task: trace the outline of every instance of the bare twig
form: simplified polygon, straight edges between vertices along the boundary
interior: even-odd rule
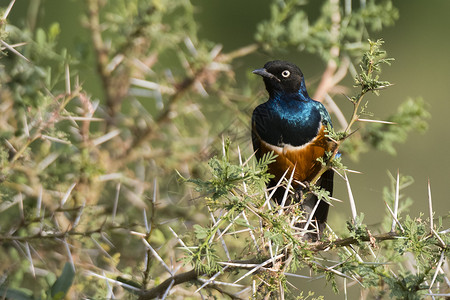
[[[332,23],[331,28],[329,33],[330,37],[330,40],[333,45],[330,50],[330,57],[328,61],[327,66],[322,76],[321,80],[315,93],[313,98],[318,101],[322,101],[329,90],[332,86],[336,84],[334,77],[338,66],[336,61],[339,56],[340,50],[338,41],[339,39],[341,16],[340,14],[339,1],[337,0],[329,0],[330,9],[332,10],[331,19]]]

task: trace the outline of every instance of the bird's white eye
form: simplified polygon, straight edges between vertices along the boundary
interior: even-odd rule
[[[290,71],[286,70],[284,70],[281,74],[282,76],[286,78],[290,76]]]

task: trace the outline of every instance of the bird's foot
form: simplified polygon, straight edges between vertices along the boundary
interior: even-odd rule
[[[295,190],[294,196],[295,202],[297,202],[302,203],[308,192],[309,190],[310,192],[311,185],[309,181],[304,181],[300,183],[300,187],[296,189]]]

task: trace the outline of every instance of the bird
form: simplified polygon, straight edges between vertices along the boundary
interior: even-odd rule
[[[268,165],[268,172],[273,175],[266,188],[278,187],[273,196],[274,200],[281,205],[285,192],[285,187],[277,186],[279,181],[287,171],[285,178],[289,179],[294,169],[292,185],[295,191],[301,193],[304,189],[303,183],[309,183],[318,173],[323,165],[317,159],[324,156],[326,151],[333,151],[333,143],[327,138],[326,133],[327,126],[333,127],[330,116],[323,104],[310,98],[307,91],[303,74],[299,67],[290,62],[279,60],[266,62],[263,68],[253,70],[253,73],[262,76],[269,97],[267,101],[257,106],[254,110],[252,116],[252,142],[256,157],[259,161],[265,154],[273,151],[277,156],[274,161]],[[330,205],[321,199],[312,218],[318,226],[307,228],[315,233],[304,234],[304,239],[316,241],[323,235]],[[333,192],[333,183],[334,171],[330,169],[324,172],[316,184],[329,192],[330,197]],[[307,194],[301,203],[301,208],[308,216],[313,210],[318,200],[314,194]],[[301,197],[293,198],[297,192],[290,196],[290,202],[299,202]]]

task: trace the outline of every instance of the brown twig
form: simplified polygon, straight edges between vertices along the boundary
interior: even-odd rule
[[[192,282],[196,280],[200,276],[204,274],[195,269],[193,269],[187,272],[179,274],[167,279],[163,282],[152,289],[143,291],[140,296],[138,300],[153,299],[164,294],[164,293],[169,286],[174,281],[173,286],[187,282]]]
[[[330,0],[330,5],[332,12],[331,19],[332,23],[330,31],[330,40],[333,45],[330,50],[330,57],[327,64],[327,67],[322,76],[321,80],[315,93],[313,98],[322,102],[330,88],[336,84],[336,80],[334,80],[334,76],[338,66],[336,61],[339,56],[340,50],[338,45],[339,39],[340,24],[341,18],[339,7],[339,0]]]
[[[134,139],[122,156],[129,162],[129,158],[134,156],[130,153],[144,143],[152,139],[160,126],[170,121],[175,110],[177,102],[179,102],[185,95],[188,92],[192,89],[196,82],[202,81],[208,78],[209,73],[219,71],[210,69],[210,64],[206,64],[196,71],[192,72],[193,74],[182,79],[178,84],[175,84],[175,91],[171,96],[165,105],[165,107],[155,119],[154,123],[143,131],[140,132],[138,137]],[[228,63],[237,58],[248,55],[256,51],[260,47],[256,44],[251,44],[228,53],[218,54],[213,60],[213,62]]]
[[[395,232],[388,232],[384,233],[375,235],[369,235],[361,237],[359,241],[356,237],[351,237],[328,242],[328,241],[324,242],[320,242],[310,246],[309,250],[316,252],[325,250],[330,248],[334,248],[347,246],[357,244],[361,241],[368,242],[372,242],[374,238],[376,241],[393,240],[399,237]]]
[[[108,69],[109,59],[109,50],[105,44],[102,37],[102,29],[100,23],[100,7],[99,0],[86,0],[88,19],[88,27],[90,31],[96,58],[97,70],[100,76],[103,88],[105,94],[107,110],[109,118],[107,120],[109,125],[113,124],[115,118],[121,107],[122,101],[128,92],[129,82],[128,77],[129,71],[126,67],[121,69],[114,74]]]
[[[166,291],[170,284],[174,281],[173,286],[184,283],[189,282],[195,282],[199,276],[205,275],[207,274],[196,269],[192,269],[192,270],[182,273],[173,276],[167,279],[160,284],[156,286],[151,289],[142,291],[139,298],[140,300],[153,299],[162,295]],[[257,264],[264,260],[262,259],[252,259],[248,260],[238,261],[233,261],[229,263],[243,264],[241,265],[250,264]],[[239,268],[237,267],[231,267],[231,266],[226,269],[226,271],[231,271]],[[239,269],[248,269],[244,267],[241,267]],[[212,288],[216,289],[215,287]]]

